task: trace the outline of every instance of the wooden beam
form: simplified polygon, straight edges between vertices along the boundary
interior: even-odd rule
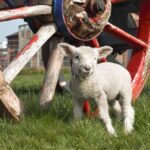
[[[18,19],[23,18],[35,16],[42,15],[52,14],[52,8],[51,6],[43,5],[40,5],[36,6],[31,6],[25,7],[27,6],[18,8],[8,10],[0,11],[0,21],[5,21],[14,19]]]
[[[63,63],[64,55],[60,50],[56,48],[56,49],[53,50],[48,62],[47,71],[45,77],[43,86],[41,91],[40,100],[40,104],[42,108],[46,108],[50,103],[53,97],[55,90],[58,79],[58,78],[62,64]]]
[[[17,75],[29,61],[38,51],[47,40],[57,31],[55,24],[47,24],[49,25],[42,26],[39,30],[32,38],[26,46],[19,52],[15,58],[3,72],[4,74],[5,79],[9,84]]]
[[[12,89],[5,80],[3,74],[1,70],[0,71],[0,100],[6,109],[9,113],[10,114],[11,114],[18,122],[22,114],[23,110],[22,104],[21,103],[19,99],[15,94]]]

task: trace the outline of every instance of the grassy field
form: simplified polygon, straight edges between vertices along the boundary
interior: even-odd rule
[[[56,94],[52,103],[52,105],[49,109],[45,111],[41,111],[39,105],[39,93],[41,86],[42,81],[44,76],[42,71],[37,72],[35,71],[27,72],[25,71],[18,76],[12,84],[13,88],[19,97],[23,101],[25,108],[25,112],[24,117],[19,123],[15,123],[4,118],[0,120],[0,150],[30,150],[34,149],[39,150],[150,150],[150,91],[150,82],[145,86],[144,90],[139,99],[134,105],[135,110],[136,114],[135,119],[135,128],[132,134],[126,136],[123,131],[123,126],[121,122],[114,118],[113,123],[116,130],[118,136],[116,138],[109,136],[104,127],[101,121],[94,119],[90,119],[84,118],[80,120],[74,120],[72,112],[72,104],[71,97],[68,93],[63,96]]]

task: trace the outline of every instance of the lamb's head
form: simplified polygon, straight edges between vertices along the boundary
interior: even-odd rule
[[[105,58],[112,52],[112,48],[108,46],[104,46],[99,48],[93,48],[86,46],[75,47],[69,44],[63,43],[59,43],[57,47],[66,55],[69,56],[72,61],[72,68],[73,74],[81,79],[84,79],[92,75],[94,71],[96,65],[98,61],[98,59]]]

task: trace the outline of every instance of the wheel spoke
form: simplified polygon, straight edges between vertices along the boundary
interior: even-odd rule
[[[52,8],[51,6],[39,5],[38,6],[22,7],[8,10],[0,11],[0,22],[3,21],[11,20],[16,19],[24,18],[29,17],[43,15],[52,14]]]
[[[97,39],[98,38],[96,38],[92,39],[92,40],[88,42],[88,46],[89,45],[93,47],[98,47],[96,48],[100,47],[100,45]]]
[[[20,51],[19,52],[15,58],[7,67],[3,72],[4,74],[5,79],[9,84],[17,75],[29,61],[38,51],[43,45],[57,30],[55,24],[49,24],[47,25],[43,25],[39,30],[31,39],[25,47]]]
[[[48,65],[47,70],[44,81],[40,97],[40,106],[43,108],[47,108],[49,105],[54,95],[55,90],[58,79],[62,64],[63,64],[64,54],[62,54],[60,50],[58,49],[60,48],[55,48],[57,49],[54,49],[51,53],[50,57],[48,61]]]
[[[147,44],[135,37],[131,35],[119,28],[114,25],[113,25],[110,23],[108,23],[105,27],[104,31],[105,31],[123,40],[133,47],[133,48],[140,49],[145,49],[147,48]]]

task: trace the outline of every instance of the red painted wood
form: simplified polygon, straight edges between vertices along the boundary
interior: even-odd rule
[[[33,37],[25,47],[20,51],[18,53],[15,58],[16,59],[25,53],[36,41],[37,43],[38,37],[38,35],[34,35]]]
[[[138,52],[136,51],[133,52],[130,62],[128,66],[128,70],[130,71],[133,81],[132,83],[133,89],[133,99],[136,100],[140,94],[143,88],[147,78],[149,74],[149,68],[145,68],[150,66],[147,66],[148,57],[146,57],[150,52],[149,53],[148,48],[144,49],[142,49],[139,51]],[[138,33],[138,38],[146,43],[150,49],[150,11],[149,13],[150,7],[150,1],[148,0],[142,2],[140,8],[139,24]]]
[[[91,47],[98,47],[96,48],[100,47],[100,45],[97,39],[98,38],[96,38],[92,39],[92,40],[88,42]]]
[[[84,100],[83,111],[87,117],[88,115],[89,117],[91,110],[90,105],[88,101],[86,100],[85,102]]]
[[[3,72],[4,74],[5,79],[9,84],[17,75],[29,61],[38,51],[43,45],[57,30],[55,24],[46,24],[48,25],[43,25],[38,31],[31,39],[25,47],[26,48],[23,48],[12,62],[5,68]]]
[[[115,4],[127,1],[129,0],[111,0],[111,3],[114,4]]]
[[[113,25],[110,23],[109,23],[105,26],[104,31],[108,32],[113,35],[123,40],[129,44],[130,45],[134,47],[135,48],[142,49],[140,48],[144,49],[142,48],[147,48],[147,44],[135,37],[131,35],[119,28],[114,25]]]

